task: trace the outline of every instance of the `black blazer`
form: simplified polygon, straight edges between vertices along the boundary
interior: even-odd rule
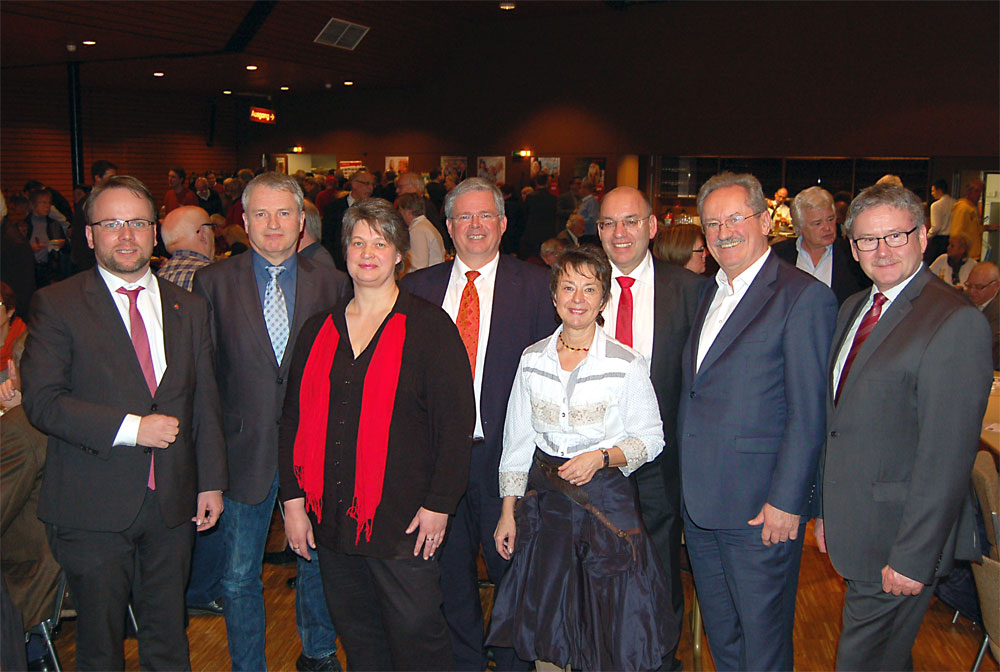
[[[209,300],[213,336],[216,352],[216,369],[230,469],[230,484],[225,496],[246,504],[258,504],[267,496],[277,471],[278,423],[285,394],[292,351],[299,331],[309,317],[336,304],[348,286],[346,275],[330,267],[318,265],[300,255],[298,260],[295,304],[288,339],[282,362],[276,361],[263,317],[263,311],[252,266],[253,253],[246,253],[198,270],[194,277],[193,291]]]
[[[833,256],[832,281],[831,288],[836,296],[838,305],[842,305],[852,294],[871,286],[872,282],[863,272],[851,252],[850,243],[843,239],[838,237],[833,244]],[[780,258],[794,266],[796,265],[798,254],[795,238],[791,238],[772,245],[772,251]]]
[[[325,208],[322,217],[322,244],[330,253],[334,260],[337,270],[346,271],[346,264],[343,253],[343,248],[341,240],[343,218],[348,208],[348,196],[333,200]]]
[[[552,302],[547,271],[509,256],[501,256],[498,264],[494,293],[490,331],[485,357],[479,410],[483,428],[485,443],[482,449],[488,451],[487,470],[469,476],[495,496],[499,496],[499,464],[508,399],[521,355],[526,347],[551,334],[556,327],[554,306]],[[448,261],[406,275],[400,283],[411,292],[439,306],[443,303],[454,262]]]
[[[195,515],[198,492],[227,488],[227,471],[206,301],[162,279],[157,280],[162,302],[163,333],[167,367],[155,395],[151,397],[126,327],[103,279],[95,267],[35,293],[24,357],[22,362],[24,405],[31,423],[49,436],[47,461],[39,505],[39,517],[49,523],[93,531],[122,531],[134,521],[145,496],[151,448],[112,445],[126,413],[144,416],[155,412],[179,418],[181,430],[172,446],[155,452],[157,495],[165,522],[170,528],[187,522]]]

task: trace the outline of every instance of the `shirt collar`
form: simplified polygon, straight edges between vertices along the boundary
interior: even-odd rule
[[[910,276],[892,288],[880,293],[882,293],[886,297],[889,303],[891,303],[896,299],[919,272],[924,268],[924,264],[922,262],[917,270]],[[881,291],[874,285],[873,285],[870,292],[869,299],[869,303],[873,302],[873,296]]]
[[[212,261],[208,257],[198,252],[192,250],[188,250],[177,250],[172,254],[171,259],[176,258],[192,258],[207,261]]]
[[[251,248],[252,262],[255,271],[269,277],[269,273],[266,269],[273,265],[255,250]],[[293,253],[284,261],[276,265],[284,267],[288,272],[296,268],[296,262],[297,254]]]
[[[802,254],[802,237],[800,236],[795,238],[795,246],[798,252]],[[825,246],[825,250],[821,258],[821,260],[827,256],[827,255],[832,254],[833,243]]]
[[[479,278],[494,278],[500,257],[499,250],[492,260],[488,262],[478,269],[472,269],[463,262],[460,257],[456,255],[454,262],[453,275],[458,274],[464,280],[468,271],[473,270],[477,270],[480,274]]]
[[[769,246],[760,257],[747,268],[732,280],[732,287],[730,290],[730,281],[724,270],[720,268],[715,277],[717,285],[731,294],[749,286],[753,282],[771,253]]]
[[[653,265],[651,252],[647,251],[643,259],[637,267],[632,272],[627,274],[623,273],[612,263],[612,278],[613,282],[617,277],[625,276],[633,278],[641,284],[653,285]]]
[[[133,289],[137,287],[141,287],[151,292],[158,292],[158,286],[155,281],[151,269],[147,267],[146,273],[135,282],[131,283],[126,282],[103,267],[98,265],[98,271],[108,288],[110,292],[115,292],[120,288]]]

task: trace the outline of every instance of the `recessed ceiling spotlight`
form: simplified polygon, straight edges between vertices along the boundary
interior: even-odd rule
[[[93,46],[97,44],[96,41],[90,40],[84,40],[83,39],[82,44],[86,46]]]
[[[152,73],[154,77],[164,77],[164,73],[162,72],[156,72]]]
[[[352,86],[354,85],[354,81],[348,80],[347,80],[343,82],[344,86]]]
[[[250,71],[254,71],[258,69],[258,66],[254,65],[247,65],[246,68],[246,70]]]
[[[327,90],[332,89],[332,83],[328,82],[327,81],[324,85]]]
[[[229,90],[223,90],[222,94],[223,93],[225,95],[231,95],[233,91]]]
[[[286,86],[281,86],[280,89],[282,91],[288,91],[290,87]]]
[[[515,2],[508,1],[499,3],[499,9],[507,11],[513,10],[517,7]]]

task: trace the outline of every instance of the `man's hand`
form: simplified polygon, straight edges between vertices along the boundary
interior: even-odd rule
[[[197,500],[197,509],[196,516],[192,518],[192,522],[196,523],[198,532],[212,528],[217,522],[224,508],[221,490],[199,492]]]
[[[0,404],[6,409],[11,409],[21,404],[20,380],[16,364],[13,359],[8,359],[8,369],[9,377],[0,386]]]
[[[160,414],[152,414],[141,418],[137,438],[137,445],[147,447],[165,449],[175,440],[179,432],[179,422],[177,418]]]
[[[817,542],[818,548],[821,553],[827,553],[827,549],[825,537],[825,528],[823,518],[816,518],[814,525],[814,536]]]
[[[405,531],[408,535],[418,530],[413,556],[419,556],[421,547],[423,547],[423,559],[427,560],[433,557],[437,549],[443,541],[448,521],[448,514],[431,511],[421,506]]]
[[[301,497],[285,501],[284,506],[284,524],[286,537],[289,547],[293,552],[311,562],[310,548],[315,549],[316,545],[311,522],[305,509],[305,499]]]
[[[895,571],[888,564],[881,569],[882,581],[882,588],[884,592],[897,596],[901,595],[906,596],[914,596],[919,594],[924,588],[924,584],[909,578]]]
[[[752,526],[763,525],[761,533],[762,542],[765,546],[797,539],[800,515],[787,513],[765,503],[759,514],[747,523]]]

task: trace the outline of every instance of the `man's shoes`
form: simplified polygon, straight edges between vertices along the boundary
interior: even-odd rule
[[[219,599],[217,599],[205,604],[195,605],[188,605],[187,608],[188,615],[193,616],[200,615],[219,616],[223,615],[223,607]]]
[[[305,655],[304,653],[299,656],[296,662],[296,669],[300,672],[326,672],[331,671],[338,672],[342,672],[342,668],[336,655],[336,651],[327,656],[322,658],[312,658]]]
[[[295,563],[298,556],[286,546],[282,551],[276,552],[265,552],[263,556],[263,563],[267,564],[282,565],[286,565]]]

